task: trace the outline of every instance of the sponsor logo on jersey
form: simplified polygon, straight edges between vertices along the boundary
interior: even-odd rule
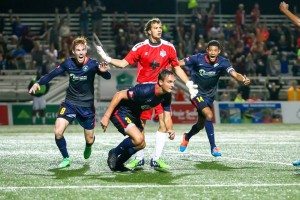
[[[161,50],[160,52],[160,56],[163,57],[167,56],[166,55],[166,51],[165,50]]]
[[[87,76],[76,76],[76,75],[71,73],[70,75],[70,79],[73,81],[83,81],[87,80]]]
[[[82,68],[82,70],[86,72],[87,70],[88,72],[88,66],[86,65],[85,64]]]
[[[149,109],[152,108],[150,105],[142,105],[141,108],[143,110]]]
[[[207,72],[203,69],[200,69],[199,72],[200,76],[205,76],[212,77],[216,75],[216,72],[214,71]]]
[[[215,67],[219,66],[219,63],[216,63],[212,66]]]

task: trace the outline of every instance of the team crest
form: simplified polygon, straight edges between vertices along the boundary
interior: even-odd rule
[[[88,70],[88,66],[86,65],[85,64],[82,68],[82,70],[86,72]]]
[[[216,63],[212,66],[216,67],[219,66],[219,63]]]
[[[166,51],[162,50],[160,52],[160,56],[163,57],[167,56],[166,55]]]

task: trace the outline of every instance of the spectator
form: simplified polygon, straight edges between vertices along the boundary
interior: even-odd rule
[[[102,20],[103,16],[102,15],[105,10],[106,12],[106,7],[103,5],[102,4],[101,0],[95,0],[94,3],[94,5],[92,7],[91,19],[92,23],[92,29],[95,34],[99,37],[101,37]]]
[[[238,92],[234,100],[235,103],[241,103],[245,102],[245,100],[242,96],[242,93],[240,92]]]
[[[81,32],[80,34],[87,37],[89,33],[88,31],[89,19],[89,15],[92,11],[90,6],[88,4],[86,0],[83,0],[82,3],[83,4],[74,11],[77,13],[79,13],[79,17],[80,31]]]
[[[300,101],[300,89],[298,85],[297,87],[297,83],[296,81],[292,81],[291,84],[291,85],[287,91],[287,100],[290,101]]]
[[[245,25],[245,14],[244,5],[239,3],[238,8],[236,12],[235,18],[236,26],[237,35],[237,39],[241,39],[244,31]]]
[[[261,16],[259,5],[258,3],[255,3],[250,15],[251,15],[251,19],[254,27],[256,27],[258,24],[260,20],[260,14]]]
[[[45,84],[47,85],[41,85],[39,90],[33,94],[30,94],[33,96],[32,113],[32,124],[35,125],[37,117],[40,117],[42,120],[42,124],[45,124],[46,122],[45,114],[46,106],[46,100],[44,95],[49,91],[49,84]],[[33,78],[28,86],[28,90],[39,80],[41,76],[38,74],[34,80]]]
[[[276,81],[266,81],[266,86],[269,93],[269,97],[268,100],[273,101],[278,101],[279,99],[279,93],[282,88],[282,83],[280,80],[278,84],[276,84]]]

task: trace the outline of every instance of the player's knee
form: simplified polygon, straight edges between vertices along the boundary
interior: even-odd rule
[[[145,143],[144,135],[143,134],[139,134],[139,135],[133,138],[133,142],[136,147],[138,147],[142,145],[144,143]]]
[[[208,113],[206,116],[206,120],[208,121],[212,121],[213,119],[213,114],[212,113]]]
[[[145,148],[146,146],[146,142],[144,141],[139,145],[135,147],[139,150],[140,150]]]
[[[56,140],[57,139],[61,139],[63,136],[63,132],[61,131],[56,127],[54,127],[54,132]]]

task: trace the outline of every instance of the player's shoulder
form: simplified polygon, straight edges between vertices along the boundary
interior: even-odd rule
[[[135,51],[139,50],[138,49],[143,47],[144,46],[149,44],[149,40],[147,39],[143,41],[138,43],[137,44],[133,46],[132,50]]]
[[[219,58],[219,63],[222,64],[230,64],[230,60],[227,58],[223,56],[219,55],[218,60]]]
[[[161,44],[165,46],[168,46],[172,48],[175,48],[173,44],[170,42],[166,40],[162,39],[161,40]]]

